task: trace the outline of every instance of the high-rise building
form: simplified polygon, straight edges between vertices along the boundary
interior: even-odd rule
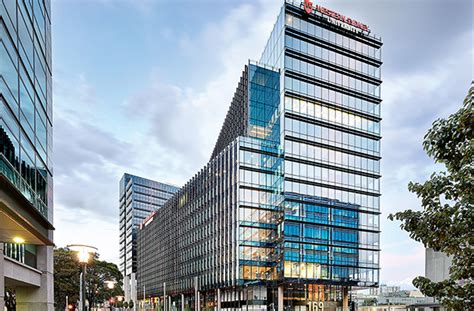
[[[444,253],[435,251],[431,248],[427,248],[425,251],[425,276],[429,279],[434,282],[440,282],[449,279],[450,275],[449,270],[451,266],[452,262],[452,257],[448,256]]]
[[[52,95],[51,62],[51,8],[49,0],[34,0],[30,1],[2,0],[0,4],[0,311],[6,305],[17,310],[53,310],[53,190],[52,167]]]
[[[136,300],[136,233],[140,224],[151,214],[161,207],[173,194],[177,192],[178,188],[174,186],[158,182],[129,174],[124,174],[120,181],[119,189],[119,211],[120,215],[119,220],[120,237],[119,240],[120,244],[119,267],[121,272],[124,277],[124,282],[125,301]]]
[[[145,304],[189,306],[195,309],[214,307],[218,309],[332,310],[349,308],[349,291],[353,289],[377,287],[379,283],[380,145],[380,131],[381,39],[371,34],[368,26],[352,18],[307,1],[299,2],[286,0],[259,62],[250,61],[245,67],[209,162],[150,218],[143,223],[138,234],[138,298],[145,297]]]

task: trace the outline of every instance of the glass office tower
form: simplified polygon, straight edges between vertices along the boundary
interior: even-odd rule
[[[259,63],[250,61],[244,70],[209,163],[155,214],[142,225],[138,238],[138,295],[151,304],[184,303],[197,310],[201,307],[232,309],[324,310],[348,309],[350,304],[348,292],[352,289],[378,286],[379,279],[380,115],[381,39],[370,34],[367,26],[353,19],[309,2],[285,1]]]
[[[124,174],[121,179],[119,185],[119,230],[120,234],[119,239],[120,246],[119,265],[120,270],[124,278],[124,287],[125,301],[129,302],[131,299],[135,301],[136,297],[136,233],[140,224],[151,214],[162,206],[173,194],[177,192],[178,188],[174,186],[147,179],[137,176],[128,174]]]
[[[0,310],[5,304],[10,308],[16,308],[20,310],[53,310],[53,281],[52,270],[53,256],[52,252],[53,236],[52,124],[51,42],[51,13],[49,1],[39,0],[26,1],[2,0],[0,4]]]

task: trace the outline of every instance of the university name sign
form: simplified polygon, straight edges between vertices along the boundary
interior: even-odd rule
[[[324,15],[325,18],[331,23],[341,27],[348,30],[359,33],[362,32],[370,32],[368,26],[353,19],[336,12],[328,9],[319,5],[315,5],[309,0],[305,0],[303,4],[305,12],[310,15],[314,10]]]

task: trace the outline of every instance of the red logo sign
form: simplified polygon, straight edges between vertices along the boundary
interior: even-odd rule
[[[304,9],[307,14],[311,14],[313,11],[313,5],[311,1],[307,0],[305,0],[304,3]]]
[[[310,14],[315,10],[329,17],[334,18],[334,19],[355,27],[356,27],[364,31],[369,31],[369,30],[368,26],[355,20],[336,12],[328,9],[319,5],[313,6],[313,3],[309,0],[304,0],[304,4],[303,4],[305,12],[308,14]]]

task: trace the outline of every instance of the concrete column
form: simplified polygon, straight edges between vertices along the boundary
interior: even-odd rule
[[[217,290],[217,311],[221,311],[221,293],[219,287]]]
[[[3,311],[5,307],[4,299],[5,295],[5,291],[4,272],[4,246],[3,242],[0,242],[0,310]]]
[[[284,301],[283,296],[284,296],[283,292],[283,288],[284,287],[280,286],[278,288],[278,311],[283,311],[284,309]]]
[[[171,296],[168,296],[168,310],[171,311],[172,309],[172,303]]]
[[[184,294],[181,294],[181,311],[184,311],[185,307],[185,298]]]
[[[129,301],[131,296],[130,291],[130,277],[131,276],[128,275],[124,276],[123,281],[124,297],[124,301]]]
[[[194,278],[195,292],[195,311],[200,311],[200,294],[198,288],[198,277],[196,277]]]
[[[53,246],[37,246],[37,269],[41,271],[41,284],[39,288],[29,287],[16,287],[17,311],[54,311],[53,262]]]
[[[130,299],[127,301],[133,300],[135,306],[135,302],[137,301],[137,288],[136,273],[132,273],[130,277]]]
[[[166,288],[166,282],[164,282],[163,285],[164,296],[163,301],[164,307],[164,311],[167,311],[167,307],[168,303],[167,304]]]
[[[343,287],[343,306],[342,310],[345,311],[349,311],[349,300],[348,287]]]

